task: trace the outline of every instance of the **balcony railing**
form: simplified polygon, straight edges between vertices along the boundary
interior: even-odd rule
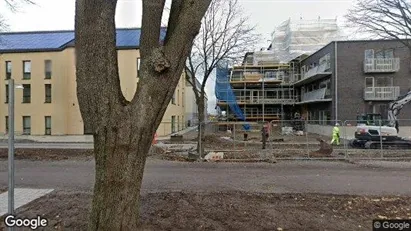
[[[366,59],[364,62],[364,72],[367,73],[376,73],[381,72],[379,73],[386,72],[395,72],[399,71],[400,67],[400,59],[398,58],[369,58],[371,59]]]
[[[288,95],[290,96],[278,97],[274,97],[270,96],[264,97],[262,96],[258,97],[242,96],[237,96],[235,101],[232,101],[218,100],[219,103],[233,103],[235,102],[239,104],[243,103],[252,104],[272,104],[291,103],[296,103],[297,101],[297,96],[296,96]]]
[[[325,63],[318,66],[314,67],[310,69],[304,74],[303,78],[309,78],[315,76],[319,74],[327,74],[331,73],[329,71],[330,67],[330,63]]]
[[[325,99],[326,93],[328,93],[327,89],[326,88],[322,88],[317,90],[316,90],[306,93],[305,92],[302,96],[302,102],[309,101],[320,100]]]
[[[400,87],[398,86],[395,86],[391,87],[366,87],[364,91],[364,100],[376,100],[374,101],[383,100],[395,100],[399,97],[400,93]]]

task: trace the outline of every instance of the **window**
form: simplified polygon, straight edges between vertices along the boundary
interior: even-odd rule
[[[5,87],[6,99],[5,103],[8,103],[9,99],[9,95],[8,84],[6,84]]]
[[[9,123],[8,116],[5,116],[5,133],[8,133],[9,127]]]
[[[178,89],[177,92],[177,104],[179,107],[180,103],[180,98],[179,95],[180,97],[179,91]]]
[[[51,116],[45,116],[45,135],[51,135]]]
[[[140,58],[137,58],[137,77],[141,76],[140,75]]]
[[[52,99],[51,86],[51,84],[45,84],[45,103],[51,103]]]
[[[394,50],[392,49],[387,49],[385,50],[379,50],[376,52],[375,53],[375,58],[386,58],[386,59],[390,58],[394,58]]]
[[[171,103],[175,105],[175,92],[176,94],[175,90],[174,93],[172,97],[172,102]]]
[[[183,93],[182,91],[182,107],[186,106],[185,105],[184,91]]]
[[[6,61],[6,79],[10,79],[12,74],[12,65],[11,61]]]
[[[378,77],[375,79],[376,87],[391,87],[393,84],[393,78],[389,77]]]
[[[365,50],[365,60],[374,58],[379,59],[384,59],[394,58],[394,50],[392,49],[379,50],[375,51],[372,49],[368,49],[370,50]]]
[[[23,79],[30,79],[31,77],[31,61],[23,61]]]
[[[23,103],[30,103],[31,101],[31,88],[30,84],[23,84]]]
[[[30,135],[31,133],[31,117],[29,116],[23,116],[23,135]]]
[[[171,133],[175,133],[176,132],[175,129],[175,116],[172,116],[171,119]]]
[[[180,116],[177,116],[177,131],[180,131]]]
[[[51,79],[52,73],[52,61],[50,60],[45,60],[45,79]]]
[[[370,50],[365,50],[364,55],[366,60],[369,59],[375,58],[374,57],[374,50],[372,49],[368,49]]]
[[[328,68],[329,70],[331,66],[330,55],[329,53],[327,54],[321,58],[320,57],[319,64],[320,66],[324,65],[324,71],[328,70]]]

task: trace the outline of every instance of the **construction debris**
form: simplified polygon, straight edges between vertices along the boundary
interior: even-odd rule
[[[224,159],[224,153],[222,152],[211,152],[207,154],[204,159],[208,161],[213,161],[220,160]]]
[[[310,157],[328,157],[332,155],[333,150],[332,146],[325,141],[319,138],[316,139],[320,142],[320,149],[316,151],[310,153]]]

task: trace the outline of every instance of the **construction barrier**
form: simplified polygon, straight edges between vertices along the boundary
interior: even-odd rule
[[[251,122],[229,122],[225,121],[211,122],[207,122],[199,126],[186,127],[162,137],[167,139],[161,139],[161,142],[179,143],[180,144],[200,145],[203,157],[210,153],[223,153],[224,159],[234,159],[238,160],[243,159],[266,160],[274,159],[278,160],[317,159],[345,160],[356,159],[396,159],[400,160],[404,159],[411,158],[411,147],[403,147],[393,150],[392,146],[382,145],[373,145],[372,148],[366,148],[356,147],[352,145],[356,133],[359,128],[356,120],[339,121],[311,120],[281,120],[283,121]],[[400,128],[398,136],[407,139],[411,139],[411,120],[399,120]],[[336,126],[338,124],[338,138],[332,145],[333,135],[333,130]],[[204,133],[204,138],[197,143],[197,139],[199,132]],[[163,126],[176,128],[178,126],[164,123]],[[394,128],[388,128],[381,125],[383,133],[385,128],[392,131]],[[380,136],[382,141],[386,137]],[[266,134],[265,140],[263,134]]]

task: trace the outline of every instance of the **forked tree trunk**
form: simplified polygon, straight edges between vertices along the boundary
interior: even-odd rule
[[[140,42],[141,66],[140,70],[141,74],[136,93],[131,101],[127,101],[122,94],[119,77],[116,42],[115,14],[117,0],[76,0],[75,30],[77,98],[85,127],[93,133],[96,169],[94,194],[89,226],[89,230],[103,231],[122,230],[138,230],[139,198],[146,157],[148,153],[154,134],[160,123],[178,83],[183,69],[185,60],[190,52],[192,43],[200,27],[201,20],[211,0],[175,0],[172,4],[167,34],[163,45],[159,45],[161,18],[164,7],[164,0],[143,0],[143,11],[142,30]]]

